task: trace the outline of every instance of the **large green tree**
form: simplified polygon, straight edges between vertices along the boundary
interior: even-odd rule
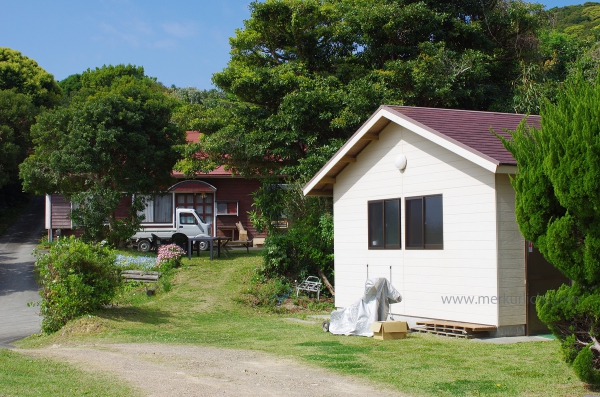
[[[10,48],[0,47],[0,188],[8,184],[18,185],[18,165],[24,160],[26,151],[32,146],[29,137],[29,130],[34,121],[35,116],[44,108],[50,108],[56,105],[61,97],[61,91],[52,75],[48,73],[33,60]]]
[[[11,89],[15,89],[19,93],[24,94],[31,98],[32,102],[36,107],[42,106],[49,108],[57,104],[60,100],[62,94],[61,90],[53,76],[40,67],[37,62],[23,55],[18,51],[4,47],[0,47],[0,90]]]
[[[572,364],[577,375],[585,382],[600,384],[600,259],[600,79],[592,85],[580,75],[567,83],[556,99],[556,103],[545,102],[541,110],[542,122],[541,129],[529,128],[523,123],[512,135],[512,140],[504,140],[504,144],[517,160],[519,171],[512,182],[516,192],[516,215],[520,230],[526,239],[532,241],[549,262],[573,281],[572,285],[564,285],[557,290],[548,291],[546,295],[537,299],[536,306],[539,317],[561,341],[565,359]]]
[[[37,110],[27,95],[17,93],[15,89],[0,90],[0,187],[4,186],[9,183],[15,182],[18,174],[18,166],[26,156],[26,151],[30,143],[29,134],[29,130],[34,121],[34,117],[37,112]]]
[[[298,168],[304,159],[316,158],[321,163],[382,103],[487,110],[508,110],[513,93],[512,82],[521,72],[521,64],[530,62],[535,56],[538,43],[536,34],[545,21],[542,6],[516,1],[491,0],[480,2],[464,1],[356,0],[268,0],[250,4],[251,16],[231,40],[231,60],[226,68],[212,77],[215,84],[227,94],[218,105],[199,109],[196,126],[206,134],[198,145],[188,151],[187,161],[179,165],[181,169],[190,173],[223,163],[246,175],[265,175],[275,171],[298,177],[302,171]],[[210,155],[199,160],[194,154],[198,149]]]
[[[96,241],[106,237],[113,245],[129,237],[139,225],[138,211],[142,204],[140,195],[131,203],[130,198],[134,193],[151,193],[169,185],[172,168],[178,156],[172,146],[184,143],[184,132],[170,120],[177,101],[163,93],[163,87],[145,75],[142,67],[118,65],[88,70],[81,75],[81,88],[74,94],[67,105],[41,114],[32,130],[34,153],[25,160],[20,169],[25,190],[37,193],[49,193],[56,192],[66,195],[75,205],[73,220],[84,229],[84,238]],[[119,219],[116,212],[119,205],[126,202],[130,204],[128,217]]]

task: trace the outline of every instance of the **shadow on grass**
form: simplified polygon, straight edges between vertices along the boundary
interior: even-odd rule
[[[171,318],[173,317],[170,312],[154,308],[141,307],[127,306],[122,307],[115,307],[104,309],[98,312],[97,316],[101,318],[117,322],[124,323],[128,322],[135,323],[142,323],[152,325],[156,325],[168,323]]]
[[[371,351],[371,347],[367,346],[353,345],[348,345],[344,344],[339,341],[316,341],[314,342],[303,342],[295,345],[297,346],[308,347],[316,347],[318,351],[323,352],[330,355],[343,354],[354,354],[367,353]]]

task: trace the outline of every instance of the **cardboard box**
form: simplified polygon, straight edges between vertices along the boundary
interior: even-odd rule
[[[383,340],[400,339],[405,338],[408,330],[407,322],[401,321],[387,321],[383,322],[374,322],[371,326],[370,330],[375,334],[373,335],[374,339]]]

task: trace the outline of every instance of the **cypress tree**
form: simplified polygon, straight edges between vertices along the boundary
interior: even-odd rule
[[[600,343],[597,338],[600,333],[600,80],[591,85],[580,75],[567,83],[554,104],[546,100],[541,110],[542,121],[540,129],[529,127],[524,122],[512,134],[512,140],[503,140],[505,146],[517,160],[519,171],[512,181],[516,194],[516,215],[520,230],[526,239],[532,241],[548,261],[572,281],[571,285],[564,285],[537,298],[536,307],[539,317],[560,341],[565,360],[572,365],[574,371],[581,380],[593,384],[600,384]]]

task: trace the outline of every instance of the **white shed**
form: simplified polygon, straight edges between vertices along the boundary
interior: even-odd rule
[[[392,106],[381,106],[369,119],[305,186],[304,195],[332,195],[334,201],[335,303],[338,308],[348,306],[361,297],[366,277],[387,277],[403,296],[403,301],[392,306],[391,312],[413,325],[420,320],[440,320],[493,326],[497,336],[520,335],[546,332],[535,313],[534,296],[567,281],[525,242],[515,221],[514,209],[515,195],[508,176],[518,171],[516,161],[489,129],[508,136],[504,129],[514,130],[525,116],[517,114]],[[526,121],[539,126],[540,116],[530,116]]]

